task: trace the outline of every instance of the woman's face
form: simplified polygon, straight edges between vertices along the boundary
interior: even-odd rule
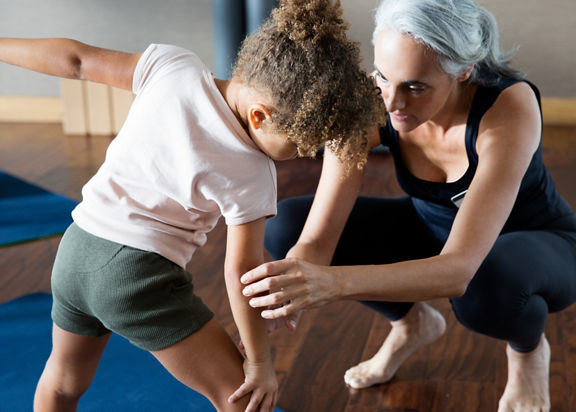
[[[410,37],[392,30],[384,29],[376,37],[374,54],[375,78],[378,86],[382,91],[382,95],[393,126],[398,132],[409,132],[424,123],[442,116],[459,81],[441,69],[438,65],[435,52]]]

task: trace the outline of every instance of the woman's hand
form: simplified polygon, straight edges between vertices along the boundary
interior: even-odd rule
[[[334,267],[315,265],[297,258],[288,258],[278,261],[265,263],[243,275],[241,279],[242,283],[249,284],[243,290],[244,296],[255,296],[250,301],[251,306],[256,308],[280,306],[275,309],[268,308],[262,312],[262,317],[268,319],[274,319],[291,316],[303,310],[321,306],[337,299],[340,294],[341,288],[339,280],[335,273]]]
[[[244,364],[245,382],[229,397],[228,401],[232,403],[245,396],[251,393],[250,401],[245,412],[272,412],[277,402],[278,386],[272,361],[258,362],[252,362],[245,360]]]

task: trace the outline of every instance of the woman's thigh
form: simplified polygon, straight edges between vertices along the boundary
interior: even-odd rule
[[[333,265],[381,264],[426,257],[439,253],[441,247],[429,234],[415,211],[409,198],[406,196],[394,198],[359,197],[344,228],[334,255]],[[305,223],[313,200],[313,195],[286,199],[278,204],[278,215],[267,223],[266,234],[266,247],[275,259],[281,259],[296,242]]]
[[[513,342],[520,350],[527,351],[538,343],[540,336],[544,329],[548,313],[564,309],[576,300],[576,245],[574,241],[554,231],[521,231],[503,234],[499,237],[489,254],[470,283],[465,294],[461,297],[451,300],[456,315],[463,324],[473,330],[498,338]]]

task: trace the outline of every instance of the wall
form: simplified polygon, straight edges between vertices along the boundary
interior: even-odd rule
[[[211,64],[213,57],[211,7],[211,0],[167,0],[163,1],[151,0],[0,0],[0,36],[9,37],[70,37],[93,45],[127,51],[142,51],[149,43],[166,43],[175,44],[195,50],[204,61]],[[0,96],[20,95],[53,96],[59,95],[59,84],[57,79],[6,65],[0,63]]]
[[[0,36],[27,37],[70,37],[96,45],[130,51],[140,51],[152,42],[174,43],[194,50],[211,67],[213,58],[211,0],[168,0],[161,2],[154,0],[0,0]],[[495,14],[500,24],[502,41],[504,47],[521,46],[514,61],[515,66],[526,72],[531,80],[538,84],[544,96],[576,98],[576,0],[478,0]],[[56,79],[0,64],[0,96],[59,96],[59,87]],[[350,37],[361,41],[365,65],[371,67],[372,55],[371,44],[372,12],[379,0],[342,0],[346,18],[351,21]]]
[[[523,71],[541,90],[543,96],[552,97],[576,98],[576,0],[476,0],[494,14],[500,27],[501,42],[504,49],[519,48],[512,63],[515,67]],[[343,0],[342,2],[347,18],[351,21],[350,36],[361,42],[365,64],[371,66],[373,57],[371,40],[373,24],[373,12],[380,0]]]

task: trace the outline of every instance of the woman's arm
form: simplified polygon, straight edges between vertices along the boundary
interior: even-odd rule
[[[140,57],[139,53],[127,53],[91,46],[74,40],[58,38],[46,39],[28,39],[0,38],[0,61],[42,73],[63,78],[93,81],[128,90],[132,90],[132,80],[135,67]]]
[[[287,253],[287,257],[294,257],[318,264],[329,265],[346,222],[358,196],[361,188],[364,171],[353,168],[350,173],[346,174],[342,163],[334,153],[327,149],[324,152],[323,164],[321,176],[311,209],[301,234],[295,246]],[[379,145],[379,137],[378,128],[374,127],[367,134],[369,148]]]
[[[291,302],[275,311],[264,311],[263,316],[276,318],[307,308],[321,305],[337,299],[368,299],[394,301],[419,301],[433,298],[458,296],[464,293],[468,284],[489,252],[502,229],[512,209],[523,177],[540,140],[541,123],[539,109],[534,94],[527,84],[519,83],[504,91],[482,121],[477,146],[480,161],[474,178],[457,215],[447,242],[438,256],[386,265],[333,267],[314,265],[295,259],[266,263],[243,276],[243,283],[255,283],[245,288],[245,294],[250,297],[267,291],[268,295],[253,298],[250,305],[258,307]]]
[[[242,225],[228,227],[225,265],[225,280],[232,311],[246,354],[247,360],[245,367],[246,378],[244,383],[230,398],[231,403],[252,392],[248,410],[271,410],[276,401],[278,387],[273,367],[273,362],[270,349],[266,324],[257,311],[249,306],[246,298],[241,293],[242,285],[239,277],[245,272],[264,262],[264,250],[263,246],[265,225],[265,217],[261,219]]]

